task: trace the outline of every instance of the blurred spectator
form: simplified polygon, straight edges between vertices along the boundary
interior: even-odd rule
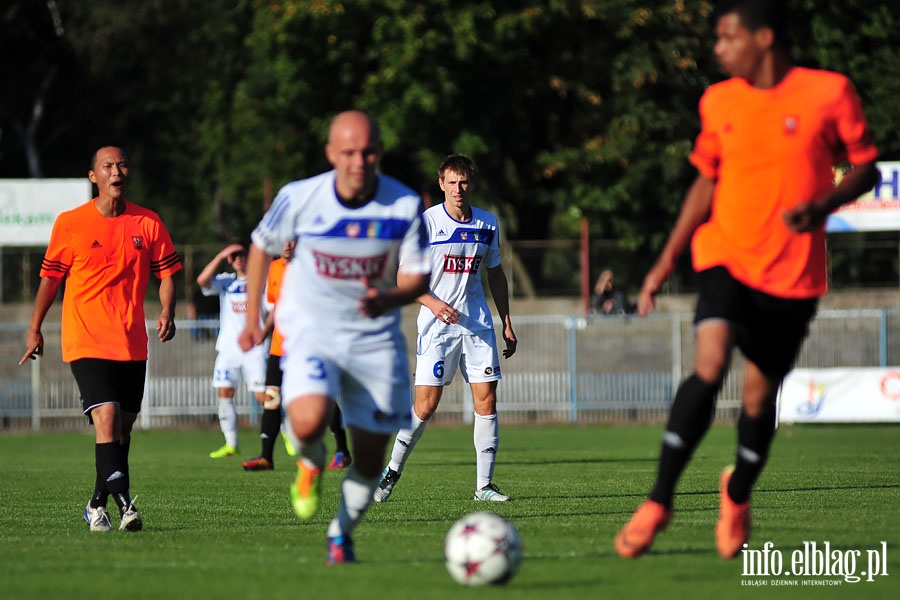
[[[594,292],[591,299],[591,311],[596,314],[609,315],[622,315],[633,312],[633,308],[627,303],[624,293],[615,286],[614,275],[612,270],[607,269],[602,271],[594,287]]]

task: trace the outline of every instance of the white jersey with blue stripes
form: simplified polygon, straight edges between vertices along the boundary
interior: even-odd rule
[[[216,351],[221,352],[232,352],[237,354],[241,353],[238,341],[239,336],[246,324],[247,300],[247,279],[231,272],[217,274],[206,287],[201,288],[202,294],[206,296],[220,296],[220,316],[219,333],[216,344]],[[261,326],[264,321],[264,315],[261,315]]]
[[[374,197],[362,206],[350,207],[341,202],[335,190],[335,171],[329,172],[287,184],[279,192],[269,210],[252,234],[253,243],[272,255],[279,255],[287,241],[296,240],[294,255],[286,270],[276,313],[277,325],[287,341],[295,331],[321,331],[323,335],[337,335],[349,340],[374,335],[385,340],[400,334],[400,309],[394,309],[376,318],[370,318],[359,312],[360,301],[366,290],[363,277],[377,288],[395,287],[400,253],[405,255],[402,271],[411,274],[427,274],[430,269],[427,250],[427,239],[421,216],[421,200],[418,194],[391,177],[379,174]]]
[[[443,203],[426,210],[423,215],[428,234],[432,265],[431,270],[430,288],[433,295],[451,306],[461,314],[458,324],[446,324],[437,320],[434,314],[425,306],[421,307],[417,321],[418,332],[422,335],[426,335],[435,328],[473,332],[493,329],[493,320],[485,297],[482,276],[483,268],[497,268],[501,263],[498,223],[496,217],[489,212],[473,206],[471,220],[462,222],[450,217]]]

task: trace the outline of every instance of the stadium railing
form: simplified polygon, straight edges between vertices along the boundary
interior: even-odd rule
[[[498,408],[505,422],[657,422],[665,419],[674,389],[692,367],[693,345],[691,314],[658,314],[648,317],[520,316],[514,319],[519,348],[510,360],[501,360],[503,378],[498,389]],[[171,342],[160,344],[151,337],[145,396],[139,426],[145,428],[216,426],[218,405],[211,383],[217,321],[181,321],[176,322],[180,333]],[[21,355],[25,323],[0,324],[0,351],[5,359],[0,367],[0,430],[66,430],[88,428],[70,370],[61,360],[58,323],[45,323],[45,357],[20,367],[16,364]],[[890,366],[900,357],[900,309],[867,309],[821,311],[813,323],[796,366],[807,368]],[[460,374],[446,390],[435,423],[471,422],[472,417],[471,396]],[[742,357],[736,352],[718,404],[716,419],[727,420],[736,418],[742,382]],[[255,424],[260,409],[246,390],[240,389],[235,400],[244,425]],[[415,320],[404,319],[410,366],[414,365]]]

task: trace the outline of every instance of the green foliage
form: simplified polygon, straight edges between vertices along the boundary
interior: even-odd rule
[[[368,110],[380,120],[387,149],[384,170],[426,194],[438,194],[434,172],[439,159],[450,152],[468,152],[478,161],[481,173],[479,202],[502,214],[507,239],[545,239],[552,235],[576,236],[573,224],[583,215],[590,219],[592,238],[609,240],[646,266],[664,242],[694,171],[686,161],[699,126],[695,106],[704,88],[721,77],[712,54],[714,39],[710,0],[679,0],[651,3],[634,0],[417,1],[409,0],[186,0],[120,3],[113,1],[37,3],[12,0],[0,15],[0,51],[25,57],[0,71],[0,82],[17,92],[0,103],[0,177],[28,176],[22,148],[42,88],[47,98],[31,150],[41,158],[47,176],[83,176],[85,159],[99,139],[125,139],[139,169],[133,195],[163,213],[178,243],[213,241],[247,233],[263,212],[267,179],[274,188],[328,168],[322,152],[328,121],[336,112],[353,107]],[[885,160],[900,157],[897,66],[900,18],[890,4],[873,0],[792,0],[797,61],[847,73],[858,87]],[[64,32],[54,29],[50,5],[58,6]],[[525,267],[536,273],[549,268],[539,260]]]

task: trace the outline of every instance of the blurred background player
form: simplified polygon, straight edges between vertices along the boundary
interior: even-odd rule
[[[628,305],[624,292],[616,286],[614,272],[609,269],[605,269],[600,274],[595,284],[594,291],[591,298],[591,309],[593,313],[604,315],[623,315],[632,312],[634,307]]]
[[[349,447],[347,443],[347,437],[342,414],[338,404],[334,406],[334,413],[330,424],[330,428],[335,439],[336,445],[336,451],[332,459],[326,467],[329,470],[339,470],[349,467],[352,462],[352,458]]]
[[[399,431],[395,440],[390,460],[374,493],[374,499],[382,503],[389,498],[411,453],[424,432],[426,424],[438,407],[444,386],[449,385],[458,368],[471,388],[474,406],[474,443],[476,454],[476,482],[474,500],[507,501],[509,496],[502,494],[492,480],[499,443],[496,390],[501,373],[492,316],[484,295],[481,266],[486,267],[488,284],[502,323],[505,348],[502,355],[507,359],[515,353],[517,342],[510,319],[508,285],[501,263],[498,221],[491,213],[470,205],[469,197],[475,182],[476,165],[470,157],[458,154],[447,156],[438,168],[439,184],[445,196],[444,202],[425,211],[424,216],[430,246],[432,263],[430,291],[417,299],[421,306],[417,321],[418,337],[412,429]]]
[[[731,78],[707,88],[700,102],[701,130],[689,159],[699,172],[684,201],[680,214],[660,257],[645,277],[637,308],[642,317],[654,307],[654,296],[673,270],[676,260],[690,241],[699,290],[695,316],[695,367],[676,390],[662,444],[656,481],[648,497],[614,538],[617,554],[630,559],[645,553],[672,517],[675,486],[714,418],[717,399],[736,345],[746,358],[735,462],[720,473],[720,511],[715,533],[717,551],[726,560],[736,556],[750,537],[750,492],[766,463],[775,432],[777,392],[782,380],[793,366],[817,309],[818,298],[827,290],[825,222],[831,212],[872,188],[878,178],[877,151],[853,85],[839,73],[795,67],[789,57],[787,8],[781,0],[733,0],[717,4],[715,56]],[[833,167],[846,160],[855,166],[835,187]]]
[[[427,290],[429,265],[421,215],[421,198],[409,188],[378,171],[383,146],[376,121],[358,110],[338,114],[331,122],[325,152],[333,170],[285,185],[253,233],[249,264],[249,300],[246,329],[241,335],[242,348],[251,349],[264,335],[259,319],[261,294],[270,255],[280,252],[284,243],[296,238],[295,254],[285,276],[276,311],[277,326],[284,337],[283,398],[291,433],[299,442],[298,474],[291,490],[292,507],[300,519],[310,519],[318,511],[322,472],[326,458],[323,438],[338,398],[352,443],[354,459],[340,485],[339,507],[327,530],[327,564],[356,562],[353,534],[372,501],[390,439],[397,430],[410,425],[410,388],[405,343],[400,326],[400,306],[410,303]]]
[[[125,200],[131,170],[125,150],[109,145],[95,151],[87,177],[97,187],[98,195],[83,205],[60,214],[54,224],[41,269],[41,279],[26,337],[26,351],[18,364],[43,355],[42,323],[65,279],[61,328],[63,361],[69,363],[81,397],[83,409],[95,431],[95,489],[83,515],[91,531],[110,531],[112,527],[106,506],[111,494],[120,512],[120,531],[141,531],[144,523],[130,496],[129,453],[133,426],[142,404],[148,354],[148,337],[145,325],[144,302],[151,274],[160,280],[159,297],[162,309],[156,320],[157,338],[163,343],[175,337],[175,285],[172,276],[183,268],[169,234],[156,213]]]
[[[286,244],[279,258],[272,261],[269,266],[266,284],[266,305],[268,326],[273,327],[266,369],[266,383],[264,408],[260,423],[261,455],[241,463],[245,471],[262,471],[274,469],[274,448],[279,431],[283,428],[281,397],[280,391],[283,375],[280,364],[283,356],[283,338],[274,323],[275,309],[280,292],[285,270],[292,257],[296,242],[292,240]],[[346,445],[346,434],[342,424],[340,410],[336,408],[331,427],[337,442],[337,451],[327,469],[340,469],[350,465],[351,460],[349,450]],[[289,456],[296,456],[296,451],[287,434],[282,431],[285,447]]]
[[[265,378],[267,350],[266,339],[261,339],[259,344],[249,352],[243,352],[238,343],[238,337],[244,326],[247,306],[247,245],[243,243],[231,243],[218,253],[202,270],[196,280],[204,295],[211,296],[218,295],[220,299],[220,329],[216,344],[217,356],[214,368],[213,386],[218,391],[218,416],[221,430],[225,438],[225,445],[210,453],[210,457],[216,459],[237,455],[239,447],[237,411],[234,402],[236,387],[245,379],[247,389],[261,405],[266,405]],[[227,262],[235,271],[215,274],[223,260]]]
[[[269,266],[265,289],[267,317],[267,328],[271,328],[272,332],[266,366],[265,383],[265,399],[260,423],[261,455],[242,463],[243,469],[249,471],[262,471],[274,469],[274,448],[279,432],[282,428],[282,413],[280,389],[283,375],[280,364],[283,354],[282,337],[278,329],[274,327],[274,311],[280,291],[285,269],[293,254],[295,243],[293,240],[285,244],[280,257],[272,261]],[[296,451],[286,434],[282,432],[286,450],[289,456],[296,456]]]

